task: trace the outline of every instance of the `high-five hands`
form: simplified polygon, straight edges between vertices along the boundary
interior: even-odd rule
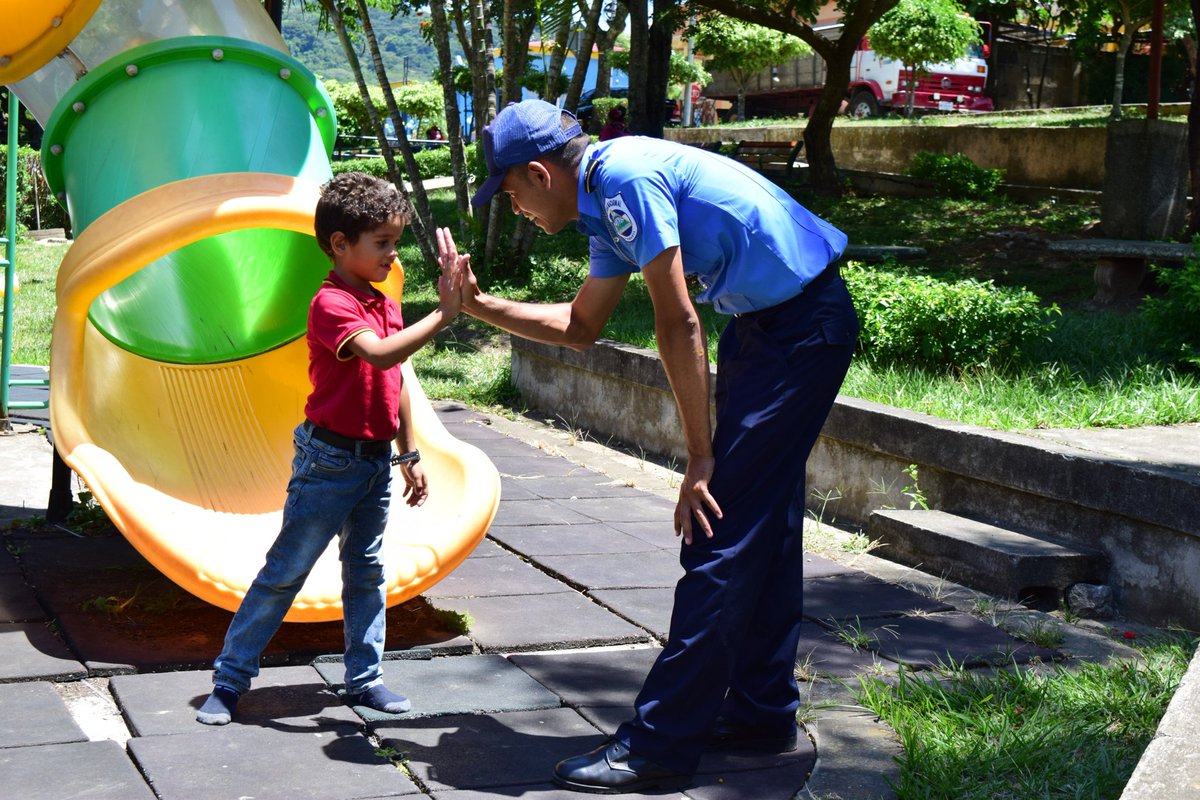
[[[478,293],[478,282],[469,265],[469,255],[457,256],[457,248],[449,228],[440,228],[436,230],[439,250],[439,261],[442,265],[443,275],[445,275],[448,261],[453,260],[455,264],[452,270],[457,277],[456,282],[452,280],[451,288],[460,292],[460,302],[463,309],[469,311],[473,301]],[[439,293],[442,285],[439,280]]]
[[[469,254],[459,255],[452,234],[448,228],[443,227],[436,230],[436,235],[439,252],[438,260],[441,271],[438,282],[439,306],[443,313],[451,317],[457,314],[462,306],[463,286],[465,276],[470,274]]]

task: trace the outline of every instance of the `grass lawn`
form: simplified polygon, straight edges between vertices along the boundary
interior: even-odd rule
[[[855,360],[842,391],[846,394],[960,421],[1002,429],[1104,426],[1135,426],[1200,421],[1200,376],[1161,364],[1151,357],[1147,325],[1136,310],[1099,311],[1087,305],[1093,291],[1090,263],[1048,259],[1038,239],[1079,233],[1099,220],[1096,205],[1068,203],[876,198],[826,198],[802,197],[812,209],[846,230],[855,243],[920,245],[929,257],[903,268],[948,279],[971,278],[1027,288],[1063,311],[1050,338],[1038,344],[1028,361],[1003,370],[978,370],[956,373],[896,368]],[[429,396],[491,406],[517,404],[511,385],[506,337],[464,315],[416,359],[415,365]],[[22,287],[16,296],[14,362],[48,364],[55,272],[67,246],[22,242],[18,248],[17,264]],[[528,277],[505,284],[483,273],[480,280],[489,291],[519,299],[569,301],[586,272],[585,237],[567,233],[552,237],[539,235],[527,265]],[[643,283],[635,276],[603,336],[650,348],[655,347],[651,306]],[[436,302],[433,267],[422,263],[416,246],[410,243],[400,255],[408,270],[405,316],[411,319],[426,313]],[[725,319],[702,306],[712,356]],[[434,196],[435,213],[450,218],[453,204],[446,192]]]

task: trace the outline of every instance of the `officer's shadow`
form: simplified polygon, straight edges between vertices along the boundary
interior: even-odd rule
[[[522,797],[534,789],[550,788],[554,766],[561,760],[599,747],[608,738],[572,709],[564,707],[544,710],[488,714],[462,714],[394,721],[373,726],[373,732],[379,736],[381,748],[388,748],[409,770],[412,776],[431,791],[461,789],[486,790],[489,796]]]

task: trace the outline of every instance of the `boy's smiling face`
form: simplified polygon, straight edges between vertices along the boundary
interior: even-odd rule
[[[397,245],[404,228],[403,219],[395,217],[388,222],[362,233],[356,241],[352,242],[340,231],[333,233],[329,240],[333,252],[334,272],[350,286],[368,292],[372,283],[380,283],[386,279],[397,257]]]

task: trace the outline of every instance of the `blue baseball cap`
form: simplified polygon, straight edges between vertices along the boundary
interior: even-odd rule
[[[473,196],[471,205],[478,206],[489,201],[499,190],[507,171],[513,167],[533,161],[543,154],[560,148],[573,138],[581,134],[582,130],[574,115],[542,100],[537,99],[508,104],[483,131],[482,139],[489,176]],[[563,129],[561,119],[565,112],[574,123]]]

